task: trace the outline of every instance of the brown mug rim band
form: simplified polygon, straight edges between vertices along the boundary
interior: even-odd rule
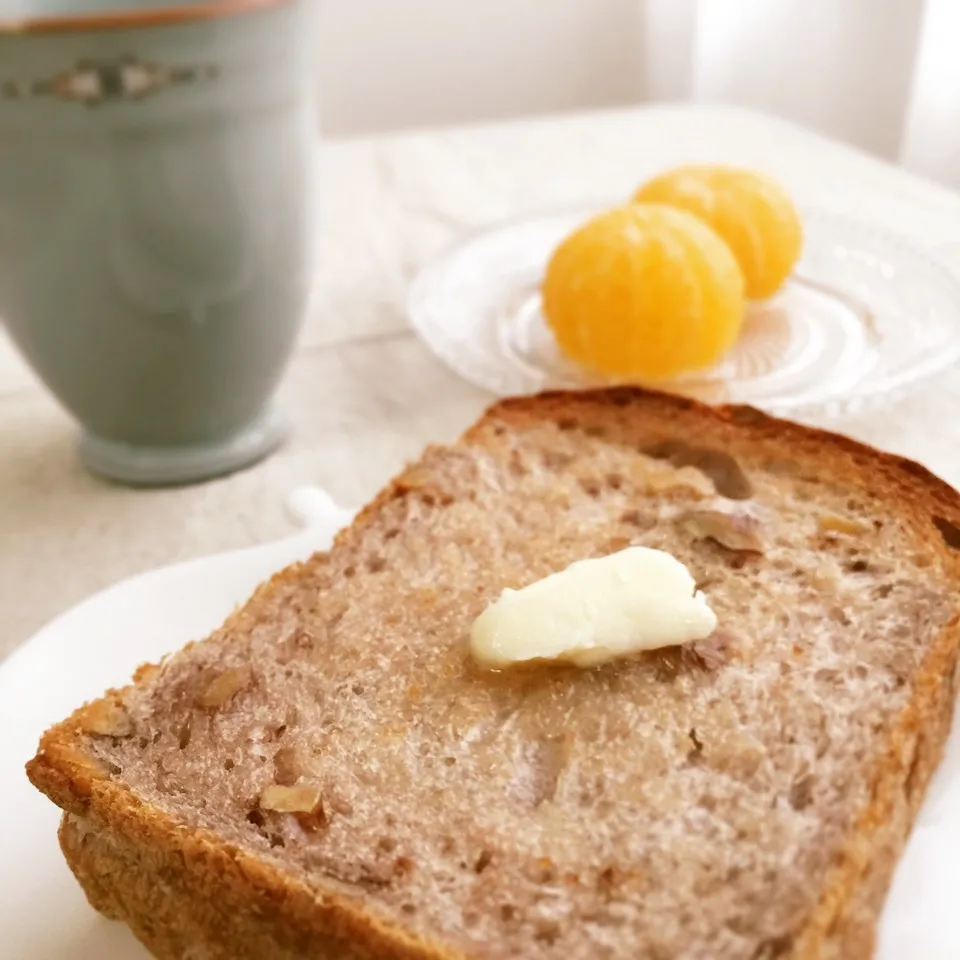
[[[0,40],[7,36],[77,32],[88,32],[169,26],[254,12],[281,5],[291,0],[205,0],[194,4],[183,3],[167,7],[36,17],[27,17],[19,19],[0,19]]]

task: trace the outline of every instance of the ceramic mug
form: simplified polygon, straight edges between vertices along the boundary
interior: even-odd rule
[[[77,13],[0,23],[0,316],[30,365],[83,427],[81,455],[91,470],[126,483],[182,483],[232,471],[267,454],[283,437],[284,426],[271,402],[305,313],[314,265],[316,129],[310,0],[214,0],[194,5]]]

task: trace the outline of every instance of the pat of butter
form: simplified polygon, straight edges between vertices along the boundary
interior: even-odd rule
[[[669,553],[644,547],[631,547],[604,557],[579,561],[519,590],[506,589],[473,623],[470,636],[471,655],[483,666],[496,669],[535,659],[568,661],[583,668],[643,651],[704,639],[716,628],[717,619],[687,568]]]

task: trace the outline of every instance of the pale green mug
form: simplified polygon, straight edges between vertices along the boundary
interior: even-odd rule
[[[72,9],[0,21],[0,316],[30,365],[82,426],[81,455],[90,470],[123,482],[149,484],[189,482],[231,471],[267,455],[283,438],[284,424],[271,402],[305,314],[314,268],[316,141],[311,0],[213,0],[188,6],[112,9],[97,0],[74,0]]]

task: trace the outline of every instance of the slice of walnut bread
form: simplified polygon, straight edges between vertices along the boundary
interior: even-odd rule
[[[738,408],[715,409],[636,388],[513,399],[496,405],[455,445],[430,449],[370,504],[329,551],[279,573],[208,639],[138,672],[133,685],[86,706],[46,735],[28,769],[31,780],[65,811],[60,838],[67,859],[96,909],[127,923],[155,955],[166,960],[279,960],[389,958],[577,960],[861,960],[870,956],[888,881],[947,735],[958,681],[960,496],[921,467],[837,437]],[[689,566],[720,622],[709,639],[588,669],[544,664],[498,673],[481,670],[468,656],[470,623],[503,589],[527,584],[580,559],[609,554],[633,543],[662,548]]]

